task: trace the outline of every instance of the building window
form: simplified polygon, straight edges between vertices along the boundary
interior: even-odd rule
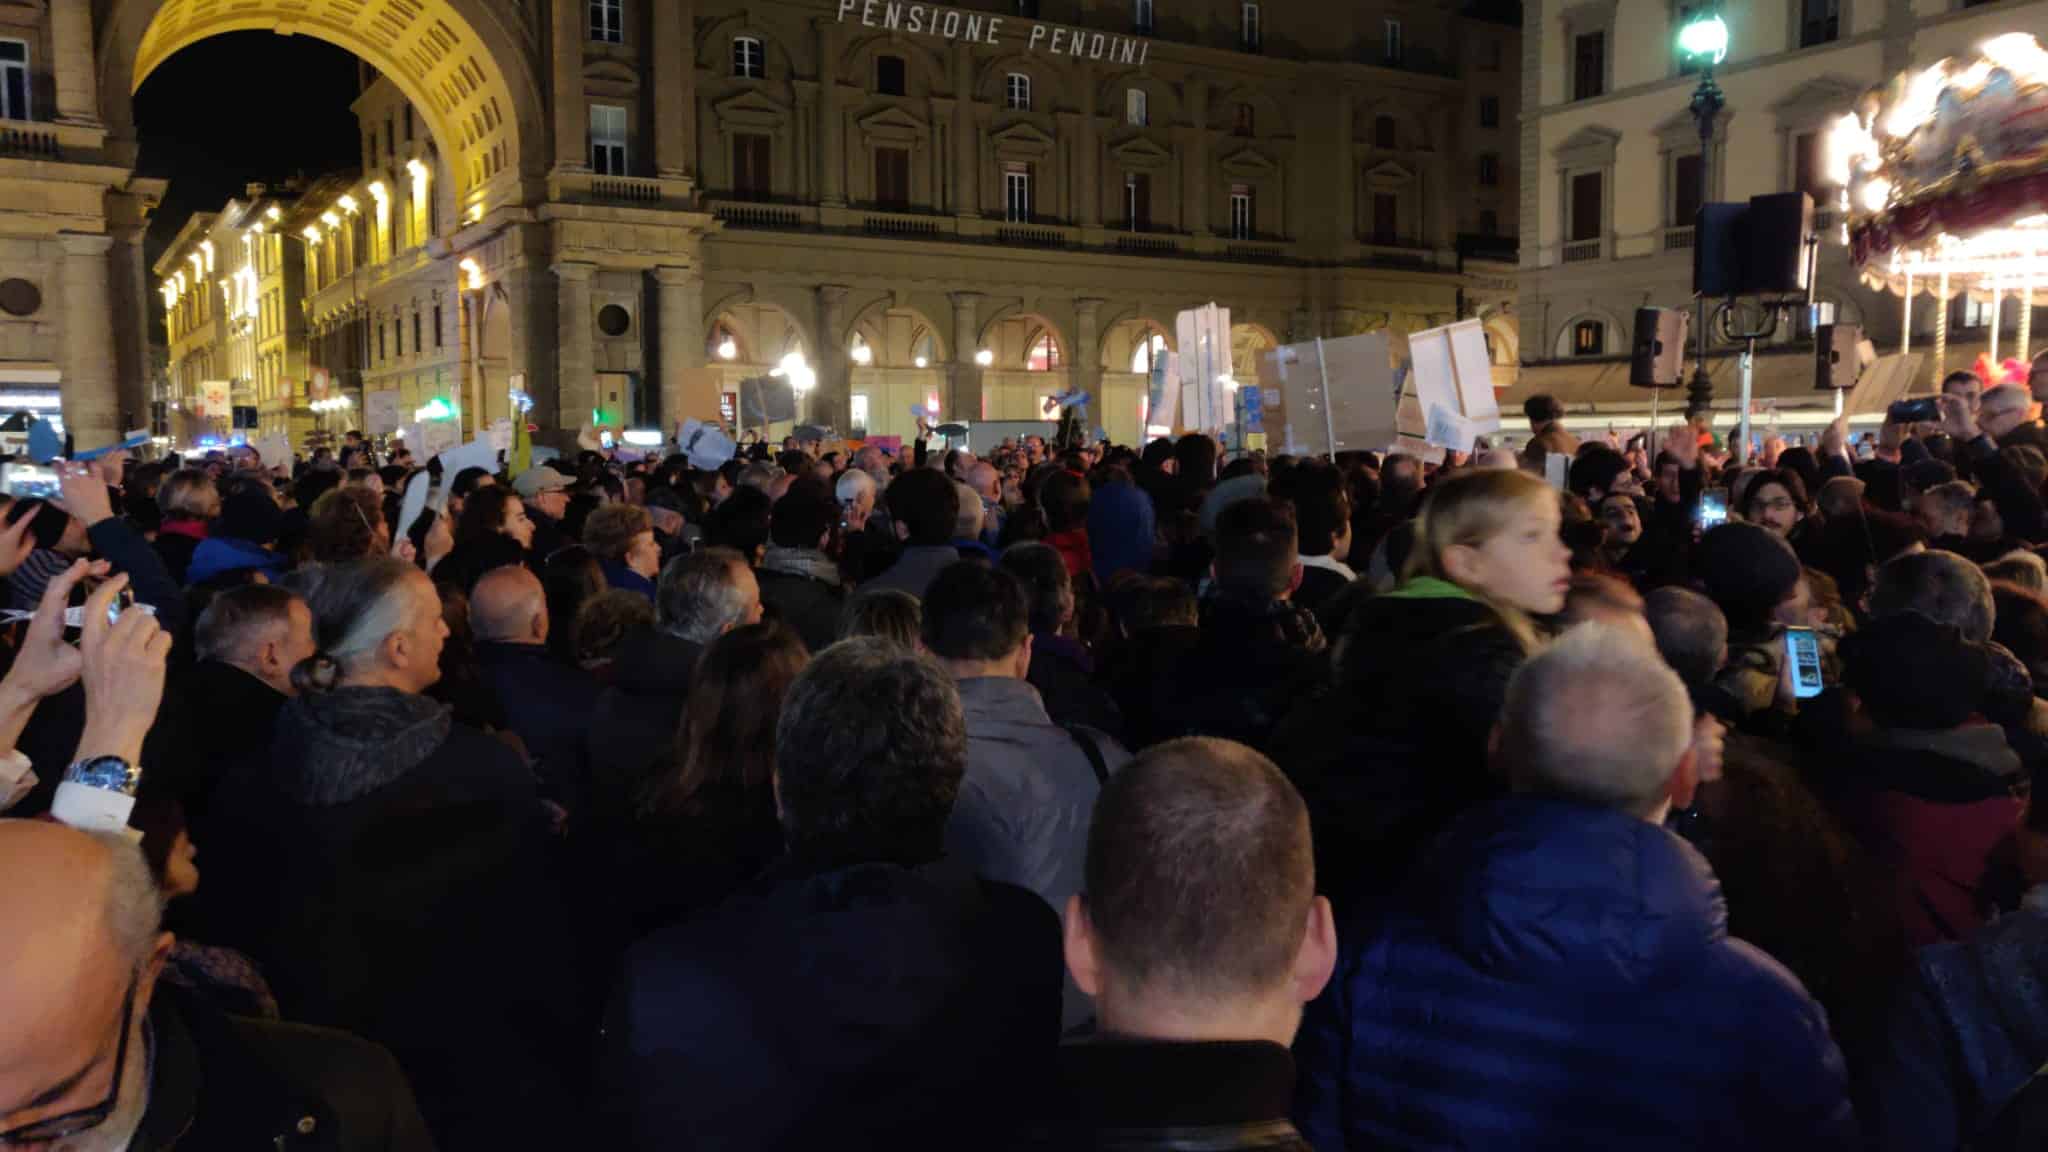
[[[1154,7],[1153,0],[1133,0],[1133,19],[1135,30],[1144,33],[1149,33],[1153,30],[1154,22]]]
[[[626,114],[624,107],[607,105],[591,105],[590,110],[590,122],[589,127],[592,171],[601,175],[625,175],[627,168]]]
[[[1248,137],[1255,135],[1255,109],[1250,103],[1240,103],[1236,105],[1234,131],[1236,135]]]
[[[437,303],[433,307],[433,325],[434,345],[437,350],[444,346],[443,323],[443,312],[441,304]]]
[[[1481,45],[1481,69],[1485,71],[1497,72],[1502,69],[1504,56],[1502,42],[1496,39],[1488,39]]]
[[[381,362],[387,358],[386,330],[380,321],[377,325],[378,349],[378,358]]]
[[[589,0],[589,39],[595,42],[619,44],[623,42],[623,0]]]
[[[1372,235],[1374,244],[1392,245],[1399,243],[1399,203],[1397,194],[1385,192],[1375,192],[1372,197],[1372,212],[1373,220]]]
[[[1826,176],[1822,141],[1818,132],[1807,132],[1796,135],[1793,142],[1793,191],[1804,191],[1813,197],[1817,204],[1826,205],[1828,186]]]
[[[1500,180],[1499,159],[1497,155],[1490,153],[1480,154],[1478,161],[1478,180],[1480,185],[1486,187],[1497,187]]]
[[[765,198],[773,191],[770,171],[771,139],[768,135],[755,133],[737,133],[732,136],[733,162],[733,188],[736,194],[748,198]]]
[[[1573,100],[1590,99],[1604,94],[1606,70],[1606,34],[1604,29],[1578,34],[1573,40],[1574,60]]]
[[[1125,216],[1130,232],[1150,231],[1151,185],[1149,174],[1132,172],[1125,175]]]
[[[414,125],[414,113],[411,105],[407,104],[402,111],[402,119],[404,130],[404,138],[407,143],[413,142],[415,132]]]
[[[1383,45],[1385,62],[1392,64],[1400,64],[1404,57],[1404,43],[1402,22],[1397,19],[1389,18],[1384,21],[1384,38]]]
[[[1032,175],[1031,166],[1025,163],[1010,162],[1003,164],[1003,182],[1005,201],[1005,219],[1010,222],[1029,222],[1032,214]]]
[[[1809,47],[1832,42],[1839,38],[1840,26],[1840,0],[1801,0],[1800,47]]]
[[[1050,332],[1041,331],[1030,345],[1025,362],[1025,370],[1033,372],[1049,372],[1058,370],[1061,364],[1059,349]]]
[[[1373,133],[1374,147],[1383,150],[1395,150],[1398,145],[1398,139],[1396,122],[1392,117],[1383,115],[1375,117]]]
[[[1229,199],[1230,215],[1230,238],[1240,240],[1250,239],[1255,232],[1255,220],[1253,191],[1249,185],[1238,183],[1231,186]]]
[[[415,353],[419,353],[423,348],[423,318],[420,312],[414,311],[411,316],[412,322]]]
[[[1145,90],[1135,87],[1126,90],[1126,119],[1129,126],[1143,127],[1148,124],[1148,104]]]
[[[1241,6],[1241,45],[1246,52],[1260,52],[1262,44],[1262,34],[1260,4],[1246,0]]]
[[[385,129],[386,163],[395,161],[397,140],[395,123],[395,116],[388,114]]]
[[[1670,201],[1671,217],[1669,224],[1674,227],[1689,227],[1695,223],[1703,200],[1701,182],[1703,169],[1701,156],[1698,152],[1673,157],[1670,170]]]
[[[765,59],[762,41],[756,37],[739,36],[732,39],[732,74],[736,77],[759,79],[765,76]]]
[[[1968,295],[1964,295],[1959,297],[1953,306],[1955,322],[1953,326],[1962,329],[1984,329],[1990,325],[1991,309],[1987,302]]]
[[[1605,350],[1605,326],[1603,322],[1592,320],[1579,321],[1574,327],[1572,339],[1573,356],[1601,356]]]
[[[886,54],[875,57],[876,92],[881,95],[902,96],[906,94],[906,69],[904,59],[900,56]]]
[[[1031,79],[1028,74],[1016,72],[1006,74],[1005,85],[1005,104],[1007,108],[1015,110],[1029,110],[1031,106]]]
[[[1577,174],[1569,180],[1568,243],[1580,243],[1602,240],[1604,213],[1604,174],[1596,171]]]
[[[1479,106],[1479,124],[1481,128],[1490,129],[1498,128],[1500,121],[1500,101],[1497,95],[1486,95],[1481,98]]]
[[[1478,215],[1480,235],[1492,237],[1499,235],[1499,219],[1498,212],[1493,209],[1482,209]]]
[[[878,205],[898,208],[907,207],[910,199],[910,181],[911,153],[908,148],[882,147],[875,150],[874,161],[875,200]]]

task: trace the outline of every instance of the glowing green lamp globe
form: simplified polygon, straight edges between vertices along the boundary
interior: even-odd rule
[[[1729,37],[1727,25],[1718,13],[1708,12],[1693,19],[1683,26],[1679,35],[1679,48],[1684,55],[1710,66],[1719,65],[1727,56]]]

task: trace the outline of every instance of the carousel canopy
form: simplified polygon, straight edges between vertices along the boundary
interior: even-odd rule
[[[2013,33],[1985,41],[1974,59],[1952,58],[1902,76],[1868,94],[1834,126],[1830,139],[1830,176],[1844,190],[1842,204],[1854,256],[1868,284],[1902,294],[1937,291],[1945,274],[1950,292],[1987,296],[2031,288],[2048,264],[2048,53],[2032,35]]]

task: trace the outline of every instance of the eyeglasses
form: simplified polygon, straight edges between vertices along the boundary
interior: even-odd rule
[[[95,1128],[105,1123],[119,1104],[132,1021],[132,1015],[140,971],[132,975],[124,997],[112,1084],[106,1097],[98,1104],[0,1132],[0,1147],[24,1147],[55,1142]]]
[[[1754,507],[1759,511],[1776,513],[1790,511],[1795,508],[1794,502],[1789,498],[1781,497],[1780,498],[1759,500],[1754,503]]]

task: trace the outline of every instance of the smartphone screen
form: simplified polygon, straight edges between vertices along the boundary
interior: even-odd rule
[[[1825,688],[1821,664],[1819,638],[1811,628],[1791,627],[1786,629],[1784,638],[1788,667],[1796,699],[1809,699],[1819,695]]]
[[[1709,491],[1702,494],[1695,516],[1696,522],[1703,531],[1727,522],[1728,517],[1727,495],[1719,491]]]

